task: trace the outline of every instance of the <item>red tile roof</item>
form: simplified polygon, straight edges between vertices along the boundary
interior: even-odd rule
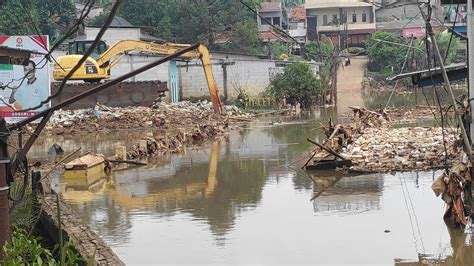
[[[277,12],[282,10],[281,7],[281,3],[277,2],[263,2],[259,11],[262,12]]]
[[[277,41],[281,41],[288,42],[288,38],[287,38],[276,33],[272,31],[264,31],[259,33],[259,39],[265,42]]]
[[[305,20],[306,18],[306,11],[304,6],[297,6],[299,7],[295,7],[291,8],[290,13],[290,19],[299,21],[300,20]]]

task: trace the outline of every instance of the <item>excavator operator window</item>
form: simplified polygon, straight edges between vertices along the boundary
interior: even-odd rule
[[[94,41],[77,41],[69,43],[69,54],[73,54],[82,55],[90,48],[93,42]],[[100,41],[96,48],[94,50],[91,55],[92,58],[97,59],[106,51],[107,47],[106,43],[104,41]]]

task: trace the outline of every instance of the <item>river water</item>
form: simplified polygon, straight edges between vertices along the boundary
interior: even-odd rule
[[[341,119],[335,108],[323,108],[295,119],[268,118],[257,121],[240,131],[231,131],[229,137],[201,147],[187,149],[185,154],[150,160],[148,166],[119,171],[91,187],[63,184],[63,196],[127,264],[257,264],[262,265],[285,264],[376,264],[399,265],[436,259],[440,259],[450,265],[474,264],[474,252],[471,247],[465,247],[466,238],[462,231],[448,228],[442,218],[444,206],[442,200],[436,197],[430,187],[433,180],[440,172],[377,174],[357,176],[344,176],[329,172],[312,174],[318,185],[314,186],[307,174],[292,163],[308,153],[312,147],[305,141],[308,137],[321,141],[325,139],[316,128],[319,122],[325,123],[329,118]],[[87,137],[81,139],[47,138],[37,145],[30,156],[38,157],[54,142],[59,142],[68,153],[78,147],[112,156],[114,146],[120,144],[130,145],[149,132]],[[386,96],[367,97],[366,105],[378,105]],[[315,192],[319,195],[314,201],[310,201]]]

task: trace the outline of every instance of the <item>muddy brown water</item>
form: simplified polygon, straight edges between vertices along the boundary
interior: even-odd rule
[[[229,138],[197,148],[187,149],[185,154],[151,160],[148,166],[115,172],[112,176],[92,186],[65,186],[64,196],[86,222],[101,235],[123,261],[130,265],[139,264],[257,264],[265,265],[282,264],[377,264],[398,265],[438,259],[450,265],[473,265],[474,251],[464,243],[470,239],[461,231],[448,228],[442,218],[444,205],[441,199],[435,197],[430,187],[433,180],[440,172],[376,174],[346,177],[330,172],[315,174],[316,188],[304,172],[290,165],[311,149],[306,141],[307,137],[322,141],[323,137],[315,128],[318,124],[336,116],[337,110],[326,107],[296,119],[266,118],[251,124],[243,131],[231,131]],[[45,151],[56,141],[68,152],[80,147],[86,150],[112,155],[114,146],[118,144],[132,145],[143,133],[122,133],[76,138],[52,137],[42,139],[31,152],[31,158],[42,158]],[[382,95],[371,98],[365,105],[374,105],[386,98]],[[313,201],[309,201],[314,192],[321,194]],[[407,102],[397,97],[397,101]]]

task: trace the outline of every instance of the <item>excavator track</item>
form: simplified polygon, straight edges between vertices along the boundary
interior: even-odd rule
[[[155,81],[140,81],[136,82],[122,82],[116,85],[110,87],[97,94],[92,95],[80,101],[74,103],[68,106],[67,109],[81,109],[94,107],[98,103],[113,107],[142,106],[151,106],[153,102],[162,98],[168,90],[167,86],[167,82]],[[99,83],[68,83],[64,88],[61,94],[52,100],[52,104],[54,105],[95,87],[101,84]],[[51,93],[53,94],[57,92],[61,83],[62,82],[53,82],[51,85]]]

